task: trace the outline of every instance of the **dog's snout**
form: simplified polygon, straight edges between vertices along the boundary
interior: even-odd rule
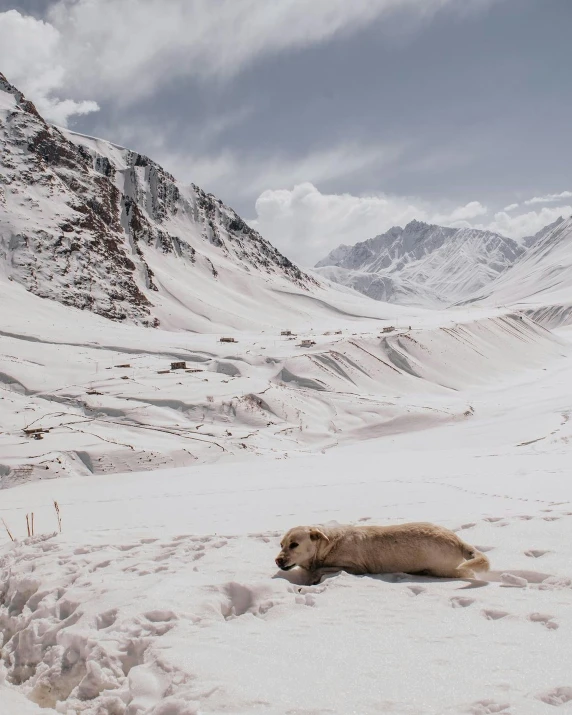
[[[275,561],[278,567],[282,568],[283,567],[285,563],[285,559],[283,557],[279,556],[275,559]]]

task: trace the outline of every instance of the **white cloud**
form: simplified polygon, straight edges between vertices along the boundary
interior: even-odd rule
[[[504,208],[503,211],[507,212],[512,211],[519,207],[519,204],[517,203],[512,203]]]
[[[444,214],[435,214],[433,221],[437,223],[443,223],[449,225],[454,225],[463,222],[467,222],[479,216],[481,216],[487,213],[487,208],[477,201],[472,201],[465,205],[454,209],[451,211]]]
[[[326,0],[282,0],[275,2],[263,0],[100,0],[59,0],[50,8],[46,22],[22,15],[14,9],[0,14],[0,62],[9,80],[18,85],[54,120],[64,124],[68,116],[97,110],[93,98],[126,104],[150,95],[166,82],[181,77],[197,77],[206,81],[232,77],[259,57],[322,43],[334,37],[350,34],[391,12],[407,10],[415,17],[427,17],[445,6],[461,9],[482,6],[483,0]],[[57,100],[53,97],[62,93],[88,101]]]
[[[529,205],[539,204],[546,203],[554,203],[559,202],[564,199],[572,198],[572,191],[564,191],[557,194],[550,194],[542,196],[537,196],[525,201],[524,204]]]
[[[341,243],[353,244],[384,232],[393,226],[406,224],[413,219],[447,225],[465,225],[467,221],[486,214],[487,209],[476,201],[448,210],[437,210],[422,200],[396,196],[382,195],[359,197],[348,194],[336,195],[322,194],[312,183],[306,182],[296,186],[291,190],[265,190],[256,201],[256,219],[250,223],[288,256],[304,265],[312,265]]]
[[[62,39],[58,30],[48,23],[25,16],[14,10],[0,13],[0,67],[7,78],[36,103],[38,110],[46,119],[65,126],[70,116],[89,113],[98,109],[98,105],[92,101],[83,101],[77,102],[70,99],[60,100],[56,96],[66,83],[66,70],[59,60]]]
[[[500,233],[507,236],[517,239],[534,235],[543,228],[557,219],[562,216],[567,217],[572,214],[572,206],[568,205],[563,205],[555,207],[543,207],[539,210],[534,210],[515,215],[509,215],[506,210],[495,213],[492,221],[486,224],[475,224],[475,228],[482,228]]]

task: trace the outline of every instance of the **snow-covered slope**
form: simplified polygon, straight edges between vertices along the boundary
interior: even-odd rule
[[[526,249],[515,241],[492,232],[466,228],[449,228],[412,221],[405,228],[395,227],[381,235],[350,247],[342,245],[316,264],[316,271],[329,279],[351,287],[374,299],[414,305],[446,305],[459,301],[485,286],[509,268]]]
[[[554,221],[550,224],[544,227],[534,235],[528,236],[521,239],[521,243],[527,248],[539,243],[555,228],[566,219],[561,216]],[[516,263],[523,258],[526,252],[524,252],[515,263]]]
[[[513,306],[525,312],[548,328],[572,322],[572,217],[560,220],[540,232],[539,239],[515,265],[485,290],[474,297],[474,301],[484,305],[503,306]]]

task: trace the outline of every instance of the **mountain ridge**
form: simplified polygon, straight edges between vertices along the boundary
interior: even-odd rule
[[[17,282],[36,295],[93,312],[113,320],[128,321],[156,327],[161,323],[156,304],[159,296],[167,300],[169,289],[156,278],[154,266],[163,256],[176,258],[186,268],[188,280],[217,280],[223,266],[264,280],[271,278],[305,292],[317,285],[316,279],[301,270],[245,222],[235,211],[195,185],[185,186],[147,156],[93,137],[88,137],[48,124],[29,100],[0,73],[0,277]]]
[[[555,327],[572,322],[572,216],[566,219],[561,217],[534,235],[537,239],[512,267],[500,276],[483,291],[473,296],[469,302],[478,302],[484,305],[511,305],[521,310],[546,327]]]
[[[525,246],[498,233],[476,229],[446,227],[414,220],[403,227],[395,226],[384,233],[351,246],[341,245],[316,264],[315,269],[318,274],[356,289],[374,299],[411,304],[431,302],[436,306],[453,304],[483,288],[511,266],[526,250]]]

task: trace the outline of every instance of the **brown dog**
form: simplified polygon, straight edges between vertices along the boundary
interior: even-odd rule
[[[490,570],[489,558],[463,541],[453,532],[443,527],[429,523],[410,523],[393,526],[341,526],[320,528],[312,526],[300,526],[289,530],[281,541],[281,550],[276,559],[276,564],[285,571],[297,566],[308,571],[311,583],[317,583],[324,574],[342,570],[354,574],[377,574],[401,572],[449,578],[473,578],[475,573]]]

